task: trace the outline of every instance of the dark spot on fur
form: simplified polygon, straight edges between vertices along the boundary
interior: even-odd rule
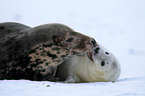
[[[39,69],[40,69],[44,68],[41,66],[36,67]]]
[[[42,50],[42,48],[38,49],[41,50]]]
[[[57,50],[57,51],[61,49],[57,47],[51,49],[56,50]]]
[[[39,62],[40,60],[41,59],[36,59],[36,62]]]
[[[39,47],[34,48],[36,49],[39,49],[40,45]]]
[[[43,59],[43,61],[48,61],[45,59]]]
[[[61,55],[62,58],[66,57],[66,55]]]
[[[45,54],[41,53],[41,56],[47,56]]]
[[[44,51],[40,53],[43,53],[47,51],[45,50],[41,50]]]
[[[52,57],[52,59],[54,59],[58,57],[56,56],[58,55],[52,54],[49,52],[47,52],[47,56]]]
[[[101,63],[101,66],[105,66],[105,62],[103,60]]]
[[[40,64],[41,64],[44,62],[42,61],[37,62]]]
[[[60,62],[62,61],[60,60],[54,60],[59,63]]]
[[[43,69],[42,72],[45,72],[45,69]]]
[[[71,42],[75,39],[72,37],[71,37],[67,39],[66,42]]]
[[[46,66],[48,66],[50,62],[46,62],[45,65]]]
[[[43,47],[51,47],[53,45],[51,44],[43,44]]]

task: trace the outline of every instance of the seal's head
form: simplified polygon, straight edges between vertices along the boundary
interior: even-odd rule
[[[120,74],[120,65],[117,60],[112,53],[111,53],[106,49],[103,47],[99,45],[99,46],[96,47],[93,52],[88,52],[87,55],[92,63],[95,64],[95,69],[100,73],[102,74],[98,75],[101,80],[106,81],[116,81]]]

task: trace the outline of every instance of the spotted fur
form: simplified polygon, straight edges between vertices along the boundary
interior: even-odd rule
[[[11,22],[7,22],[5,23],[0,23],[0,75],[0,79],[19,79],[40,80],[55,80],[54,76],[58,65],[60,64],[69,58],[69,56],[76,55],[82,55],[86,53],[87,52],[92,51],[95,46],[97,46],[97,42],[96,44],[92,43],[93,39],[92,38],[79,33],[64,25],[60,24],[48,24],[42,25],[32,28],[28,26],[18,23]]]

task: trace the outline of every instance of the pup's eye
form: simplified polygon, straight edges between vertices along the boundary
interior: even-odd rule
[[[108,52],[104,52],[108,55],[110,54]]]
[[[91,41],[94,46],[96,45],[96,42],[94,38],[92,38],[92,41]]]
[[[101,63],[101,66],[105,66],[105,62],[103,60]]]

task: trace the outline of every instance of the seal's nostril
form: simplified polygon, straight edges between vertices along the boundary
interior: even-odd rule
[[[99,53],[100,48],[98,47],[97,47],[94,49],[95,53]]]

